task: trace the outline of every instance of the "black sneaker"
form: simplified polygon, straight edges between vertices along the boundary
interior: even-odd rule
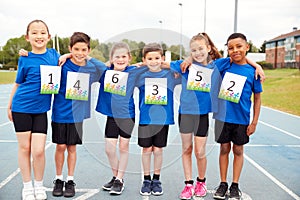
[[[75,185],[76,185],[72,180],[68,180],[70,181],[65,182],[65,186],[64,197],[71,197],[75,196]]]
[[[225,197],[227,193],[228,189],[228,185],[227,182],[221,182],[213,196],[214,199],[225,199]]]
[[[115,182],[116,177],[113,177],[110,181],[102,186],[102,189],[109,191],[110,191],[112,186],[113,186],[114,180]]]
[[[239,190],[238,185],[231,185],[229,189],[229,199],[234,200],[240,200],[242,195],[241,191]]]
[[[59,196],[63,196],[63,193],[64,181],[60,180],[61,179],[57,179],[53,181],[54,185],[52,193],[52,195],[57,197]]]
[[[124,182],[122,183],[119,179],[115,179],[115,181],[114,181],[110,191],[109,193],[111,194],[115,194],[120,195],[124,189]]]

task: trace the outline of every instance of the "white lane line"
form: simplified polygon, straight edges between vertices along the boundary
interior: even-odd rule
[[[268,109],[273,111],[278,112],[282,114],[284,114],[292,117],[299,118],[300,120],[300,116],[299,116],[285,112],[271,108],[270,107],[262,106],[263,108]]]
[[[7,122],[6,122],[2,124],[0,124],[0,127],[7,125],[13,122],[9,121]]]
[[[20,170],[20,168],[18,168],[4,180],[0,183],[0,189],[13,179],[13,178],[19,174]],[[45,148],[46,151],[52,144],[53,143],[48,143]],[[32,162],[32,159],[31,160]]]
[[[265,122],[259,120],[259,123],[263,124],[272,128],[279,131],[284,133],[290,136],[300,140],[300,136],[298,136],[282,129],[276,127],[272,125]]]
[[[249,157],[244,153],[244,155],[245,159],[249,162],[260,171],[272,181],[287,193],[296,200],[300,200],[300,197],[291,190],[288,188],[282,183],[273,176],[257,163]]]

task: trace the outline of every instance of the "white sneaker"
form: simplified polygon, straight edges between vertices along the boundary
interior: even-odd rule
[[[35,200],[34,191],[34,189],[32,188],[28,189],[22,189],[22,200]]]
[[[37,200],[46,200],[47,198],[47,196],[45,187],[36,187],[34,188],[35,198]]]

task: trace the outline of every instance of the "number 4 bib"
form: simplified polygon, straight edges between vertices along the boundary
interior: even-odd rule
[[[247,77],[235,74],[228,72],[226,72],[223,79],[220,90],[219,94],[219,98],[232,102],[236,103],[240,103],[239,102],[244,85],[247,78]]]
[[[89,88],[89,77],[90,75],[85,73],[71,72],[69,71],[67,75],[66,93],[65,96],[66,99],[83,100],[87,101],[88,100]]]
[[[107,70],[105,75],[104,84],[104,91],[107,92],[124,96],[126,96],[126,90],[127,86],[128,74],[127,72],[123,72],[112,70]]]
[[[167,78],[145,78],[145,104],[152,104],[163,105],[167,105]]]

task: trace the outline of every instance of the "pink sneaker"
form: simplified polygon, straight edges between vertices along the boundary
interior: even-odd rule
[[[188,200],[192,198],[194,194],[194,186],[191,184],[186,184],[186,185],[180,195],[180,199]]]
[[[205,182],[201,182],[197,181],[195,189],[195,196],[199,197],[203,197],[206,196],[207,190],[206,184]]]

